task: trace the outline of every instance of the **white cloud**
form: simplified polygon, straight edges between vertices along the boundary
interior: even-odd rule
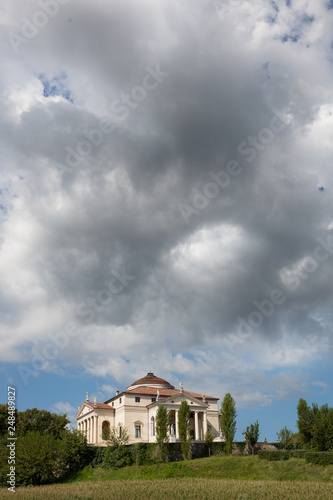
[[[331,349],[331,329],[315,317],[319,309],[324,318],[331,309],[332,258],[324,262],[247,340],[232,347],[224,340],[237,331],[237,318],[247,318],[257,301],[266,300],[272,290],[282,287],[281,270],[300,271],[317,245],[316,238],[330,235],[332,139],[332,108],[331,37],[333,17],[322,2],[275,2],[244,2],[236,7],[230,3],[220,18],[206,2],[157,2],[79,2],[72,0],[15,54],[9,44],[1,48],[6,70],[0,76],[4,171],[0,178],[2,191],[0,269],[2,360],[30,364],[32,347],[42,351],[51,334],[60,334],[71,319],[79,324],[83,334],[58,351],[56,359],[44,362],[44,371],[61,372],[63,362],[78,366],[95,376],[110,376],[121,385],[140,375],[148,358],[148,369],[162,369],[177,384],[181,376],[190,386],[202,388],[219,373],[214,391],[221,391],[231,369],[243,376],[256,365],[260,373],[275,369],[303,368]],[[70,173],[59,174],[59,163],[65,164],[69,147],[76,152],[104,117],[112,117],[112,103],[123,106],[151,68],[156,67],[170,75],[141,101],[129,100],[126,119],[115,121],[113,130],[102,138]],[[186,224],[179,210],[179,203],[193,203],[193,188],[203,192],[211,171],[219,172],[231,159],[240,162],[242,172]],[[19,32],[22,15],[32,19],[36,5],[6,1],[6,13],[1,20],[3,39],[9,30]],[[114,276],[112,272],[122,270],[135,277],[104,307],[93,302]],[[276,110],[288,117],[288,124],[267,143],[259,133],[269,126]],[[263,387],[254,395],[258,404],[269,404],[273,397],[289,397],[287,383],[282,390]],[[41,75],[58,84],[56,95],[45,97]],[[94,313],[92,321],[77,313],[80,304]],[[236,387],[240,400],[246,404],[246,392]],[[243,145],[256,156],[251,162]],[[73,102],[65,99],[68,91]]]

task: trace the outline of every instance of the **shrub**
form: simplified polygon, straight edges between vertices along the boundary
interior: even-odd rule
[[[107,448],[103,447],[92,447],[93,453],[93,457],[90,465],[94,468],[101,466],[102,466],[103,460],[104,458],[104,454]]]
[[[327,465],[332,465],[333,463],[333,452],[306,452],[305,456],[305,460],[307,463],[311,463],[313,464],[326,466]]]
[[[212,454],[215,455],[220,455],[225,453],[226,445],[226,443],[224,442],[213,442],[211,449]]]
[[[259,449],[258,454],[259,459],[264,460],[273,461],[288,460],[289,458],[289,453],[288,451],[278,450],[260,450]]]
[[[102,467],[108,468],[117,469],[133,464],[133,456],[130,447],[126,446],[121,446],[114,448],[110,447],[106,448],[104,454],[103,458]]]
[[[155,461],[153,458],[153,453],[156,448],[156,443],[138,443],[129,446],[131,453],[133,462],[137,465],[149,465],[155,463]]]
[[[245,449],[246,443],[244,442],[238,442],[234,443],[236,444],[238,450],[243,454],[243,453]]]
[[[293,458],[304,459],[307,452],[307,450],[290,450],[289,453],[291,458]]]

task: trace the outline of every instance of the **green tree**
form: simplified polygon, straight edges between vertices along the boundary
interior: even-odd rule
[[[313,421],[314,411],[309,407],[307,403],[304,399],[300,398],[297,407],[297,414],[298,416],[297,425],[302,443],[306,445],[310,445],[312,441]]]
[[[254,424],[250,424],[243,433],[244,437],[252,452],[252,456],[254,457],[254,447],[257,442],[258,442],[259,436],[259,424],[257,420]]]
[[[276,433],[278,438],[278,440],[283,449],[288,449],[292,447],[292,440],[294,435],[292,431],[290,430],[285,426],[285,427],[280,430],[280,431]]]
[[[327,451],[333,449],[333,408],[329,408],[327,404],[322,405],[319,409],[318,404],[312,403],[311,408],[304,399],[300,399],[297,408],[297,413],[298,417],[297,424],[301,441],[301,443],[307,447],[316,449],[318,451]]]
[[[47,434],[43,435],[38,432],[28,431],[17,440],[16,456],[17,474],[17,484],[24,485],[38,485],[53,482],[63,474],[63,463],[60,456],[59,449],[59,445],[60,441],[55,438],[52,434]]]
[[[327,404],[321,406],[319,410],[315,412],[313,416],[312,439],[312,445],[316,450],[321,451],[328,451],[333,449],[333,408],[329,408]]]
[[[237,415],[235,402],[230,393],[227,393],[224,398],[221,405],[221,429],[225,439],[226,443],[226,454],[231,455],[234,438],[236,431],[236,417]]]
[[[215,436],[209,431],[211,430],[207,430],[204,437],[204,443],[207,447],[208,448],[209,458],[211,455],[211,449],[214,439]]]
[[[103,431],[102,436],[103,440],[107,441],[107,445],[114,448],[122,447],[128,444],[129,439],[129,435],[127,429],[124,427],[120,427],[117,430],[114,426],[113,428]]]
[[[42,433],[48,433],[60,439],[61,434],[67,428],[69,421],[66,414],[61,415],[44,410],[40,410],[36,408],[28,409],[22,412],[18,412],[17,417],[17,431],[18,435],[24,435],[29,431]]]
[[[60,459],[63,466],[64,471],[70,474],[77,472],[83,468],[88,462],[90,458],[90,449],[87,443],[86,437],[80,432],[76,430],[70,431],[64,431],[61,439],[59,443],[59,449]]]
[[[7,403],[5,404],[0,404],[0,436],[4,436],[7,435],[8,429],[8,405]],[[16,407],[14,411],[15,418],[15,422],[17,422],[17,415],[18,413]]]
[[[186,461],[189,457],[191,444],[191,428],[190,421],[191,411],[189,406],[186,400],[183,400],[181,403],[178,414],[178,421],[179,435],[181,446],[181,450],[184,458]]]
[[[170,421],[170,417],[169,412],[163,403],[159,405],[156,415],[156,425],[155,429],[156,433],[156,441],[162,461],[165,462],[168,454],[169,442],[169,437],[168,428]]]

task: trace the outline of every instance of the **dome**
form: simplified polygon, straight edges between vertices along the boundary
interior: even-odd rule
[[[168,389],[174,389],[174,387],[170,383],[163,379],[156,377],[152,372],[148,372],[146,376],[137,380],[130,385],[132,386],[127,387],[127,390],[136,389],[134,388],[143,387],[150,387]]]

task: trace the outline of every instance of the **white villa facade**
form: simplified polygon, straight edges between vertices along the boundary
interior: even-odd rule
[[[103,429],[117,428],[126,428],[129,435],[129,444],[156,442],[155,424],[156,416],[159,404],[164,404],[170,413],[171,421],[169,430],[171,443],[179,441],[178,424],[178,413],[181,402],[186,399],[191,409],[191,417],[192,437],[195,442],[202,442],[207,429],[211,431],[217,441],[223,440],[220,429],[220,416],[217,403],[219,398],[191,392],[184,391],[181,382],[178,390],[166,381],[149,372],[146,376],[136,381],[123,392],[116,391],[116,395],[103,403],[90,402],[87,394],[86,401],[79,407],[76,417],[78,430],[86,434],[88,443],[97,446],[102,446],[106,444],[102,437]]]

